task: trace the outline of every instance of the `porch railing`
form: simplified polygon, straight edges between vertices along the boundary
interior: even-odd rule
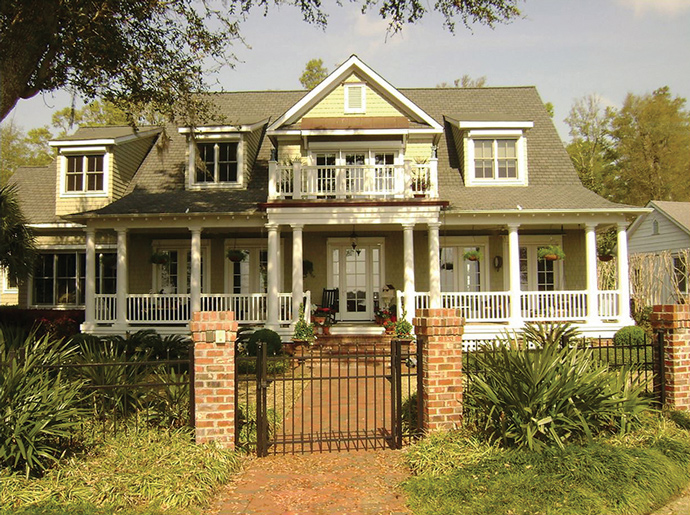
[[[587,314],[587,294],[583,291],[540,291],[538,292],[522,292],[520,296],[521,300],[521,310],[522,318],[526,321],[567,321],[582,320],[586,318]]]
[[[607,290],[609,291],[600,291],[598,294],[598,316],[604,319],[608,319],[617,318],[619,315],[619,295],[618,291]]]
[[[443,308],[456,309],[460,309],[463,317],[469,322],[477,321],[494,322],[504,322],[508,320],[509,316],[509,294],[506,292],[441,292],[441,304]],[[415,293],[415,309],[424,308],[429,308],[429,292]]]
[[[304,166],[298,163],[290,165],[279,165],[274,162],[270,163],[269,197],[281,199],[362,198],[402,198],[417,195],[435,197],[437,190],[437,174],[435,162],[426,164],[384,165],[338,165]]]
[[[191,317],[190,294],[129,294],[127,297],[127,318],[129,322],[134,323],[160,324],[177,323],[188,323]]]
[[[95,297],[95,313],[96,321],[102,323],[114,323],[117,319],[117,294],[97,294]]]

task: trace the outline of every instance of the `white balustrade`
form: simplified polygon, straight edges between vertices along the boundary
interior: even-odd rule
[[[563,321],[584,320],[587,316],[587,293],[584,291],[541,291],[537,292],[522,292],[520,296],[522,318],[527,321]]]
[[[233,311],[235,315],[235,320],[241,323],[262,323],[266,321],[267,307],[266,293],[254,293],[250,294],[202,294],[201,299],[201,311]]]
[[[509,294],[506,292],[441,292],[441,304],[443,308],[454,309],[460,309],[461,316],[465,318],[467,322],[479,321],[494,322],[504,322],[508,320],[509,316]],[[429,307],[429,292],[417,292],[415,295],[415,309],[423,309]]]
[[[129,294],[127,297],[127,318],[130,323],[164,324],[171,323],[186,323],[191,319],[190,294]]]
[[[95,323],[113,323],[117,321],[117,309],[116,304],[117,298],[117,294],[95,294]]]
[[[607,319],[614,319],[619,317],[619,300],[618,302],[619,292],[616,290],[609,290],[605,291],[599,291],[598,296],[598,314],[600,318]]]

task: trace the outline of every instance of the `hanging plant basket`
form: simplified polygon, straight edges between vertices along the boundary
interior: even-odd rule
[[[169,260],[169,256],[168,252],[157,251],[153,253],[152,254],[150,259],[151,263],[158,265],[165,265],[167,264]]]
[[[481,251],[474,249],[476,250],[471,250],[466,252],[463,254],[463,258],[468,261],[480,261],[483,257]]]
[[[552,246],[542,247],[538,249],[538,259],[548,261],[554,261],[561,260],[565,259],[565,254],[559,245],[550,245]]]
[[[247,255],[246,251],[242,250],[234,249],[230,249],[227,253],[227,257],[230,261],[235,263],[244,261]]]
[[[611,254],[600,254],[598,257],[600,261],[605,262],[611,261],[612,260],[614,256]]]

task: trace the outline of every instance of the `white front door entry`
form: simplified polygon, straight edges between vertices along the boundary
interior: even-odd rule
[[[348,321],[359,321],[372,320],[375,308],[378,307],[382,282],[383,244],[381,239],[362,238],[357,240],[356,248],[352,248],[352,240],[346,239],[335,239],[329,240],[329,288],[339,288],[339,320]]]

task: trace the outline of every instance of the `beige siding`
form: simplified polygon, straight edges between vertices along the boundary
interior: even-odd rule
[[[280,164],[286,164],[292,161],[293,159],[301,157],[302,155],[301,145],[297,144],[281,144],[278,150],[278,160]]]
[[[147,235],[129,234],[127,243],[128,265],[128,273],[129,293],[150,293],[153,284],[152,277],[153,266],[150,261],[152,248],[151,243],[152,238]]]
[[[432,143],[408,143],[405,150],[405,160],[411,160],[417,163],[427,163],[431,157],[432,147]]]
[[[346,114],[344,109],[345,93],[345,89],[342,84],[337,87],[320,102],[307,113],[304,117],[329,117],[364,116],[368,117],[399,116],[403,115],[399,110],[369,86],[366,86],[366,113]],[[344,82],[364,82],[354,75],[347,78]]]
[[[564,274],[564,282],[563,289],[568,290],[582,290],[586,289],[586,259],[585,236],[583,231],[566,231],[563,237],[563,248],[566,258],[563,262]]]
[[[111,195],[113,199],[118,199],[123,195],[126,189],[145,157],[151,149],[154,139],[149,137],[133,140],[112,148],[113,163],[111,179]]]
[[[62,181],[61,179],[62,171],[61,167],[64,159],[60,156],[55,160],[57,177],[56,184],[56,215],[58,216],[91,210],[98,209],[105,206],[111,202],[112,198],[109,196],[101,197],[61,196],[61,191]],[[107,159],[108,165],[107,176],[112,178],[113,159]]]
[[[264,126],[252,132],[243,135],[244,145],[244,162],[243,164],[245,180],[245,184],[249,183],[250,176],[260,148],[265,127]]]
[[[654,210],[653,212],[646,215],[638,227],[629,237],[628,245],[630,254],[659,252],[666,250],[675,251],[690,248],[690,236],[665,216]],[[654,221],[658,221],[658,234],[654,234],[653,227]]]
[[[487,259],[489,259],[489,283],[486,289],[488,291],[503,291],[508,289],[506,284],[504,287],[504,275],[508,265],[508,259],[507,255],[504,255],[503,246],[504,238],[500,236],[496,235],[489,238],[489,246]],[[500,270],[496,270],[493,266],[493,261],[496,256],[500,256],[503,260],[503,265]]]

